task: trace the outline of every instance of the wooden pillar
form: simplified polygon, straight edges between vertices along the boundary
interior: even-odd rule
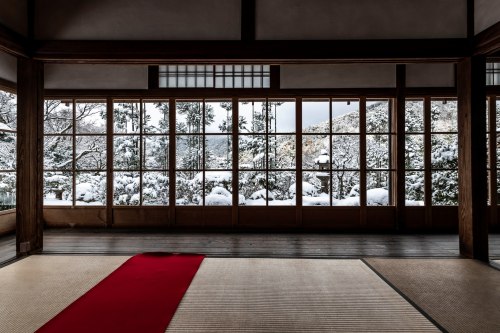
[[[483,56],[463,58],[459,63],[457,77],[458,98],[459,166],[459,231],[460,253],[466,257],[488,261],[488,222],[486,217],[487,201],[487,176],[486,117],[485,102],[486,98],[485,83],[485,74],[486,62]]]
[[[28,59],[18,58],[18,91],[17,152],[17,173],[16,228],[16,251],[18,256],[33,253],[42,249],[43,243],[43,180],[42,176],[43,144],[43,66],[41,62]]]
[[[393,128],[392,133],[396,132],[395,148],[393,145],[393,169],[395,164],[396,173],[395,182],[395,186],[393,186],[393,197],[395,198],[396,210],[396,229],[400,230],[404,228],[405,214],[405,101],[406,79],[406,65],[397,65],[396,70],[396,94],[395,109],[392,114],[393,124],[392,123]]]

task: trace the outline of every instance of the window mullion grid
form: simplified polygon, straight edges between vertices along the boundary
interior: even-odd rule
[[[72,206],[74,207],[76,204],[76,103],[75,99],[72,99],[72,116],[73,114],[72,125],[73,129],[72,134]]]
[[[333,172],[332,168],[333,156],[333,151],[332,142],[333,138],[332,133],[332,104],[333,102],[331,98],[329,98],[329,136],[328,134],[329,140],[329,162],[328,166],[329,178],[329,203],[331,207],[333,204],[333,200],[332,196],[333,192]]]
[[[269,100],[267,97],[265,100],[265,141],[266,145],[265,154],[265,170],[266,178],[265,176],[266,182],[266,206],[269,206],[269,123],[268,125],[269,117]],[[253,86],[253,78],[252,80],[252,88]]]
[[[432,205],[432,161],[431,157],[432,147],[432,136],[431,129],[432,125],[431,114],[431,100],[429,96],[424,97],[424,204],[426,208],[426,223],[431,224],[430,217],[431,214],[430,209]]]
[[[360,170],[360,174],[359,178],[360,186],[359,190],[360,192],[360,205],[363,215],[361,220],[361,224],[366,224],[366,216],[367,194],[367,159],[366,149],[367,145],[366,138],[367,140],[366,131],[366,97],[361,97],[359,101],[359,126],[360,130],[359,137],[360,164],[359,166]]]
[[[496,218],[492,221],[495,225],[496,223],[497,207],[498,203],[497,192],[497,158],[498,160],[497,151],[497,141],[498,133],[496,127],[497,118],[496,111],[496,104],[497,100],[496,96],[490,96],[488,100],[489,126],[488,130],[489,134],[489,173],[490,177],[489,182],[489,192],[492,216]]]
[[[139,101],[139,206],[143,206],[143,161],[144,145],[145,143],[143,137],[143,101],[141,98]]]
[[[205,175],[206,169],[205,159],[206,153],[206,146],[205,148],[206,138],[205,136],[206,132],[205,124],[206,118],[206,101],[204,98],[202,101],[202,133],[201,137],[202,143],[202,167],[201,165],[202,173],[202,197],[203,195],[202,203],[204,207],[206,204],[205,181],[206,173]]]

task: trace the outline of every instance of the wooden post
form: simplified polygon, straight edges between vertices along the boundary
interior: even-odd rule
[[[23,58],[18,58],[18,119],[17,123],[18,129],[17,154],[17,184],[16,189],[17,193],[16,208],[16,252],[18,256],[33,253],[42,249],[43,245],[43,178],[42,173],[43,167],[42,163],[43,159],[43,66],[41,62]]]
[[[404,228],[405,212],[405,98],[406,76],[406,65],[397,65],[396,70],[396,85],[397,89],[396,93],[395,110],[392,115],[396,115],[393,124],[393,128],[395,128],[396,138],[396,144],[393,150],[395,157],[393,160],[395,162],[396,176],[395,186],[393,188],[396,207],[396,229],[400,230]]]
[[[486,80],[485,75],[486,61],[483,56],[462,58],[458,65],[458,79],[457,83],[458,95],[459,159],[459,232],[460,254],[466,257],[488,261],[488,222],[486,217],[487,201],[487,176],[486,167],[487,163],[486,144],[486,114],[485,105],[486,95],[485,86]]]

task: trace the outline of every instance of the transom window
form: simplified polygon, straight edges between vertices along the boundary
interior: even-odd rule
[[[486,64],[486,85],[500,85],[500,62],[491,62]]]
[[[159,65],[159,87],[162,88],[270,88],[270,65],[254,65],[250,64],[234,65],[196,65]]]

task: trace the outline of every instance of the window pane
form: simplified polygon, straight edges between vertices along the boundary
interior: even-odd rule
[[[318,170],[326,170],[330,169],[331,164],[330,163],[329,153],[330,147],[329,148],[330,135],[302,135],[302,154],[303,168],[311,170],[317,169]]]
[[[143,205],[168,205],[169,193],[169,181],[168,172],[144,172],[142,176]]]
[[[437,169],[454,169],[458,168],[458,135],[454,134],[432,134],[431,137],[431,158],[432,168]]]
[[[405,197],[407,206],[424,206],[424,196],[425,186],[424,171],[412,171],[405,173]]]
[[[106,102],[104,101],[102,102],[77,102],[76,107],[76,129],[77,133],[106,133]]]
[[[347,171],[334,171],[332,174],[332,206],[359,206],[359,172]]]
[[[302,194],[303,206],[330,206],[330,176],[329,172],[304,172],[303,175]],[[295,195],[295,186],[291,190],[292,194]]]
[[[367,181],[366,179],[367,186],[367,190],[366,194],[367,198],[367,206],[389,206],[389,187],[390,171],[372,171],[366,173]]]
[[[114,158],[113,156],[114,169],[131,170],[137,170],[140,168],[139,159],[139,136],[115,136],[114,139]]]
[[[329,100],[309,100],[303,100],[302,105],[302,129],[303,133],[330,133],[329,108]]]
[[[265,133],[266,129],[266,116],[265,101],[239,101],[239,114],[240,120],[243,124],[240,131],[242,133]]]
[[[210,206],[232,206],[232,171],[205,171],[205,205]]]
[[[176,172],[176,205],[203,205],[203,172],[191,171],[184,172]]]
[[[432,205],[458,205],[458,171],[449,171],[441,170],[439,171],[432,171]]]
[[[168,136],[143,136],[143,156],[144,168],[147,169],[165,170],[168,169],[169,159],[168,160],[169,148],[169,140]]]
[[[0,210],[12,209],[16,207],[16,172],[0,172]]]
[[[359,135],[333,135],[332,138],[332,169],[359,169]]]
[[[390,156],[389,149],[389,135],[366,135],[366,147],[367,169],[388,169]]]
[[[205,133],[232,133],[232,101],[212,101],[210,102],[206,102],[205,111]]]
[[[269,162],[268,164],[270,169],[295,169],[296,165],[295,158],[296,154],[295,139],[295,135],[270,135],[268,138],[268,154]]]
[[[420,133],[424,132],[424,100],[407,100],[405,104],[405,133]]]
[[[289,189],[295,184],[296,180],[295,171],[284,171],[280,172],[269,172],[268,177],[268,191],[269,205],[278,206],[291,206],[295,205],[296,201],[294,193]]]
[[[295,101],[275,100],[268,100],[268,133],[295,133],[295,119],[296,115],[295,110]]]
[[[367,133],[390,133],[390,101],[373,101],[367,100],[366,121],[366,129]]]
[[[76,174],[76,188],[75,195],[76,205],[106,205],[106,172],[80,172]]]
[[[44,172],[44,205],[72,205],[72,174],[69,172]]]
[[[458,109],[456,100],[431,100],[431,132],[454,132],[458,131],[457,120],[457,109]]]
[[[500,95],[498,98],[497,96],[496,107],[496,131],[499,132],[500,132]]]
[[[0,90],[0,128],[6,130],[16,130],[17,126],[17,96],[14,94],[1,91]]]
[[[424,169],[424,135],[405,135],[405,169]]]
[[[239,137],[239,169],[266,169],[266,137],[262,135],[243,135]]]
[[[332,101],[332,133],[359,133],[359,101],[355,100],[350,100],[346,101]]]
[[[106,136],[76,136],[76,168],[82,170],[106,170]]]
[[[49,134],[71,134],[73,130],[73,106],[72,101],[50,100],[44,100],[44,133]]]
[[[205,138],[205,169],[232,169],[232,137],[229,135],[206,135]]]
[[[144,133],[168,133],[169,129],[169,105],[168,101],[150,101],[143,103],[143,110],[144,114],[143,123]]]
[[[140,177],[139,172],[115,172],[113,175],[113,205],[130,206],[135,206],[140,204]]]
[[[72,159],[73,155],[72,136],[46,136],[44,139],[44,169],[53,170],[72,170]]]
[[[199,135],[177,135],[176,138],[176,168],[186,170],[201,170],[203,167],[203,136]]]
[[[16,162],[17,158],[16,151],[16,134],[10,133],[0,132],[0,170],[16,170]]]
[[[249,172],[239,172],[239,205],[258,206],[265,206],[267,202],[267,194],[266,185],[267,185],[265,172],[259,171],[251,171]]]
[[[140,121],[140,105],[139,101],[118,101],[114,103],[114,112],[113,116],[114,126],[114,133],[139,133],[140,129],[139,127]]]
[[[176,133],[203,133],[203,103],[200,101],[176,101]]]

